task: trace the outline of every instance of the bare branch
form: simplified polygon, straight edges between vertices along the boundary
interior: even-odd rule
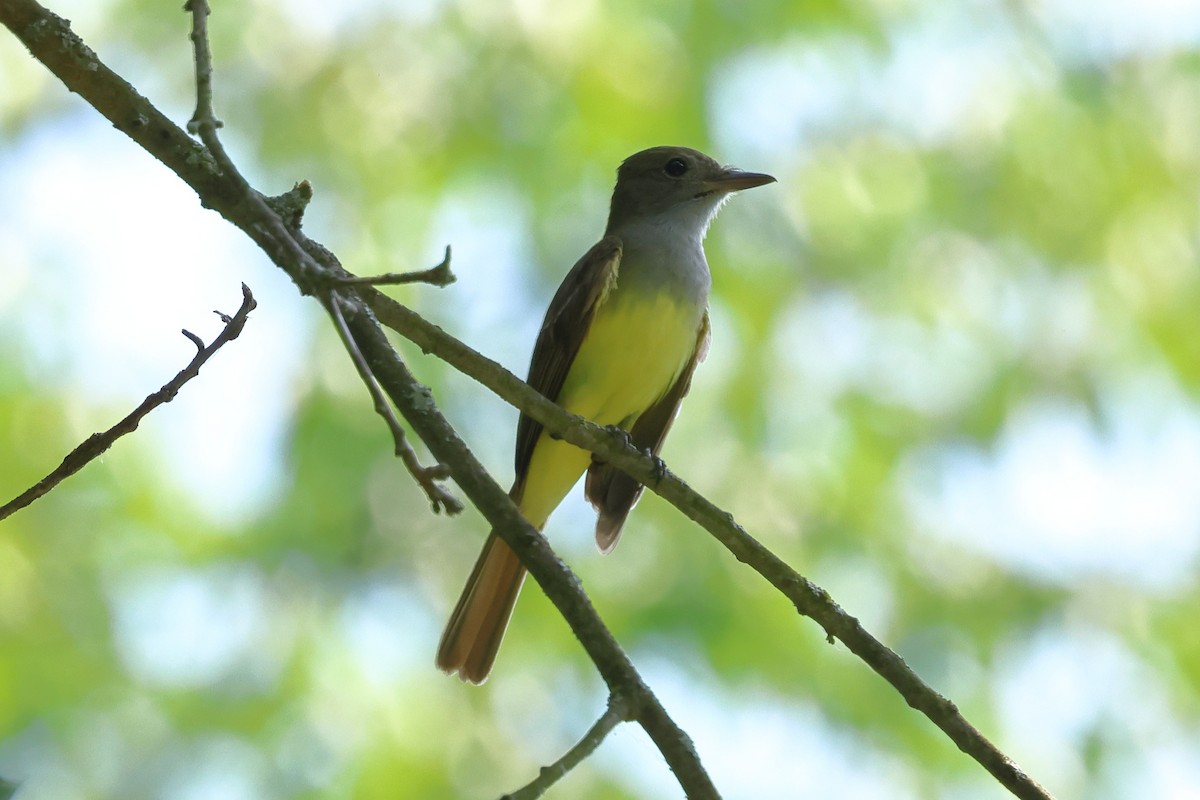
[[[559,780],[595,751],[615,726],[628,718],[623,703],[611,696],[610,701],[605,711],[578,743],[552,764],[542,768],[536,778],[524,787],[502,797],[501,800],[535,800],[540,797]]]
[[[184,384],[198,375],[201,366],[226,343],[239,336],[250,313],[257,305],[248,286],[242,284],[243,302],[237,313],[231,317],[222,315],[227,326],[207,348],[198,337],[186,330],[182,333],[197,346],[198,352],[191,362],[170,381],[157,391],[147,397],[137,408],[115,425],[103,432],[93,434],[69,453],[55,470],[17,497],[0,508],[0,521],[48,493],[64,480],[77,472],[112,446],[118,438],[136,430],[141,420],[155,408],[174,399]]]
[[[184,328],[181,333],[193,343],[199,352],[203,352],[205,346],[203,341],[200,337]]]
[[[197,99],[196,109],[187,127],[190,133],[198,134],[223,174],[255,203],[273,211],[277,221],[283,222],[298,231],[303,212],[312,196],[312,186],[306,181],[297,183],[291,191],[275,198],[264,198],[251,188],[226,152],[216,131],[224,125],[215,115],[213,104],[212,60],[207,28],[207,21],[210,11],[207,0],[188,0],[183,9],[192,15],[193,27],[190,37],[193,42]],[[383,418],[393,436],[395,452],[428,497],[435,513],[443,510],[450,516],[463,511],[462,503],[437,482],[445,477],[445,471],[439,464],[429,468],[421,465],[417,456],[346,328],[342,310],[335,295],[330,294],[325,304],[345,346],[372,398],[375,409]],[[421,274],[448,277],[447,283],[455,279],[449,271],[449,246],[445,260],[438,266]]]
[[[740,561],[750,566],[793,603],[798,612],[818,622],[830,638],[839,639],[899,692],[909,705],[926,715],[964,752],[976,760],[1014,795],[1025,800],[1047,800],[1052,796],[963,717],[954,704],[923,681],[899,656],[864,629],[858,620],[841,609],[826,591],[798,573],[738,525],[729,512],[720,509],[668,470],[660,459],[650,457],[633,447],[625,436],[570,414],[548,400],[499,364],[488,359],[391,298],[367,286],[357,289],[382,323],[480,383],[543,425],[548,432],[602,457],[604,461],[634,477],[708,531]]]
[[[337,279],[336,283],[343,285],[393,285],[420,282],[428,283],[440,287],[448,286],[456,281],[456,277],[450,269],[451,247],[447,244],[443,260],[436,266],[425,270],[401,273],[386,273],[381,275],[364,277],[352,276]]]
[[[439,461],[448,466],[456,483],[518,557],[572,629],[609,688],[610,694],[625,698],[632,719],[636,719],[657,746],[688,797],[697,800],[720,797],[688,737],[671,718],[595,610],[574,573],[559,558],[540,531],[528,523],[505,492],[486,471],[437,408],[428,389],[415,379],[371,315],[365,313],[346,319],[349,327],[372,371],[397,408]]]
[[[488,475],[433,404],[427,389],[416,382],[390,345],[367,307],[346,317],[347,324],[373,374],[433,453],[450,471],[453,478],[517,554],[569,624],[613,693],[630,698],[639,722],[654,741],[689,797],[703,800],[719,796],[686,734],[672,721],[596,613],[574,574],[559,560],[542,535],[522,517],[503,489]],[[71,31],[68,23],[31,0],[0,0],[0,19],[55,75],[194,189],[205,206],[214,209],[248,235],[307,294],[320,294],[345,274],[330,252],[297,232],[295,219],[283,220],[255,190],[247,191],[219,169],[212,155],[196,143],[110,69]]]
[[[193,29],[190,35],[193,44],[197,93],[197,104],[194,114],[187,127],[189,133],[197,134],[216,162],[222,173],[244,191],[251,191],[248,183],[233,163],[219,138],[217,130],[224,125],[215,115],[213,107],[212,76],[213,72],[210,46],[207,29],[207,21],[210,11],[207,0],[187,0],[183,9],[192,15]]]
[[[1045,800],[1051,796],[962,718],[955,706],[921,681],[896,654],[882,645],[834,603],[824,591],[796,573],[740,528],[731,518],[653,462],[596,426],[567,414],[510,374],[367,285],[354,288],[391,327],[485,385],[567,441],[601,455],[606,461],[644,483],[710,531],[734,556],[752,566],[830,635],[840,639],[953,739],[1017,797]],[[613,692],[629,698],[634,715],[656,743],[690,798],[718,796],[685,734],[671,720],[590,605],[577,580],[476,461],[390,346],[368,309],[345,319],[371,371],[412,427],[522,561],[570,625]],[[216,155],[199,146],[121,78],[107,68],[61,19],[32,0],[0,0],[0,20],[65,84],[194,188],[205,206],[214,209],[245,232],[307,294],[319,294],[345,275],[328,251],[299,234],[292,220],[282,220],[265,199],[218,165]]]
[[[435,513],[443,510],[449,515],[456,515],[464,509],[462,503],[437,482],[448,477],[448,471],[441,465],[426,467],[421,464],[416,453],[408,442],[406,435],[365,360],[346,324],[341,305],[343,301],[336,293],[331,293],[326,304],[337,331],[361,378],[372,398],[376,412],[383,418],[393,437],[396,455],[401,459],[410,473],[425,492]]]

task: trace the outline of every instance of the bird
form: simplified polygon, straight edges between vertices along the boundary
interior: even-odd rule
[[[711,278],[702,243],[715,214],[733,192],[773,183],[773,176],[723,166],[697,149],[661,145],[634,153],[619,165],[604,235],[569,270],[548,307],[534,347],[526,383],[568,411],[600,424],[625,430],[633,446],[657,456],[708,345]],[[628,515],[642,491],[643,485],[582,449],[547,434],[537,422],[522,413],[517,424],[514,481],[509,495],[528,521],[539,530],[586,470],[585,495],[598,512],[594,538],[602,554],[613,550]],[[526,574],[516,554],[493,530],[487,539],[441,637],[435,663],[444,672],[476,685],[488,679]]]

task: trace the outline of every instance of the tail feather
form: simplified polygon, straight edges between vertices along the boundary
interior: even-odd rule
[[[492,530],[487,540],[445,629],[438,649],[436,664],[445,673],[458,675],[462,680],[478,684],[486,680],[491,670],[526,574],[524,567],[509,546]],[[544,436],[539,439],[527,470],[520,470],[509,494],[527,520],[540,530],[549,515],[574,484],[589,462],[590,454],[564,442],[549,439]],[[531,472],[535,476],[531,485],[526,479]]]
[[[457,674],[462,680],[477,684],[487,680],[525,577],[525,569],[507,544],[493,532],[489,536],[446,627],[437,652],[437,667],[449,674]]]

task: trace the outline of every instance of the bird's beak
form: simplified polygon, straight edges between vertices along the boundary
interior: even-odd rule
[[[768,184],[777,181],[774,177],[768,174],[749,172],[733,168],[728,168],[716,176],[704,182],[705,190],[726,193],[748,189]]]

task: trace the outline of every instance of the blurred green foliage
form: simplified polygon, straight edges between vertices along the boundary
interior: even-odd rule
[[[668,463],[892,646],[1058,798],[1191,797],[1200,781],[1200,649],[1197,645],[1200,453],[1200,271],[1200,22],[1183,7],[1142,13],[1113,3],[1085,19],[1070,4],[870,2],[583,2],[432,0],[323,4],[216,3],[211,21],[219,111],[233,156],[267,193],[307,177],[318,190],[305,225],[359,274],[428,266],[449,239],[460,282],[447,289],[403,288],[398,297],[521,374],[539,317],[561,274],[600,233],[614,166],[642,146],[682,143],[779,178],[779,185],[732,201],[707,241],[715,278],[714,345],[664,453]],[[567,629],[535,587],[527,587],[492,681],[479,690],[443,678],[431,666],[437,634],[485,531],[477,513],[438,518],[390,456],[388,436],[316,308],[300,306],[308,330],[274,386],[286,386],[279,444],[263,457],[281,472],[243,511],[226,514],[179,479],[194,455],[170,449],[153,421],[43,500],[0,524],[0,775],[22,783],[16,798],[278,798],[489,797],[519,786],[567,748],[603,709],[604,689]],[[590,515],[575,501],[548,526],[616,634],[696,744],[727,797],[1004,797],[1002,790],[880,680],[659,499],[644,499],[618,551],[602,560],[589,547]],[[49,471],[78,440],[125,414],[123,404],[78,392],[68,359],[40,359],[36,320],[54,329],[93,299],[49,290],[63,256],[1,227],[0,286],[0,494],[11,497]],[[154,2],[124,0],[59,9],[102,57],[182,124],[193,103],[187,17]],[[4,33],[0,38],[0,181],[16,180],[11,153],[87,113]],[[550,795],[577,798],[666,798],[679,793],[645,736],[625,727]],[[501,482],[508,481],[514,412],[451,369],[397,344]],[[234,405],[266,403],[261,386],[234,387],[204,418],[211,446],[237,452],[222,423]],[[267,291],[244,337],[278,325],[283,285]],[[249,249],[235,270],[254,286],[273,268]],[[153,220],[155,196],[122,213]],[[100,257],[76,269],[115,270]],[[157,385],[124,387],[135,398]]]

